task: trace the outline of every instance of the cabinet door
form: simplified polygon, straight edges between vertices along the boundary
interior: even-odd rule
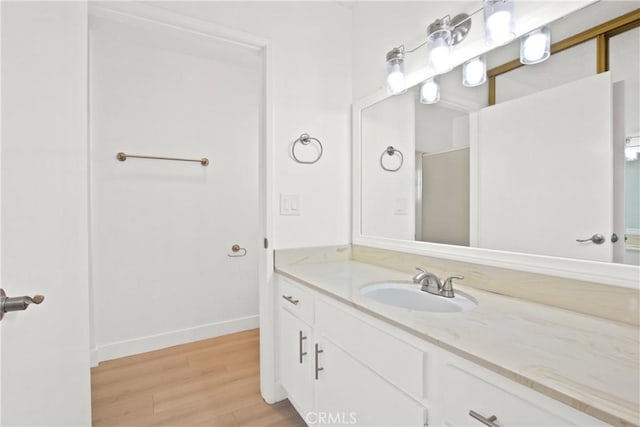
[[[313,358],[311,328],[286,310],[280,309],[280,383],[286,391],[292,403],[303,417],[309,411],[313,409]]]
[[[503,427],[516,426],[601,426],[605,424],[598,420],[567,406],[541,395],[534,395],[532,390],[522,390],[519,385],[494,375],[481,374],[482,369],[469,363],[462,362],[460,367],[450,364],[444,365],[443,372],[441,409],[444,416],[444,424],[451,426],[475,426],[482,427],[483,422],[471,415],[470,410],[477,416],[486,419],[494,417],[495,424]]]
[[[317,411],[309,416],[308,423],[328,425],[405,426],[423,426],[426,422],[426,410],[417,402],[403,393],[357,361],[330,341],[323,338],[318,345],[317,366],[318,370],[316,383]],[[315,345],[312,351],[315,360]]]

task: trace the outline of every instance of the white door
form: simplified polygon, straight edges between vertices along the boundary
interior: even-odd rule
[[[90,425],[89,335],[86,113],[86,55],[87,7],[83,2],[1,2],[1,81],[2,97],[1,132],[2,182],[1,217],[1,285],[10,297],[44,295],[45,301],[24,311],[7,313],[0,323],[0,424],[4,426],[25,425]]]
[[[609,262],[613,259],[611,237],[613,221],[612,94],[610,73],[604,73],[531,95],[495,105],[478,112],[478,144],[472,144],[472,179],[477,179],[477,218],[472,220],[472,229],[476,226],[477,240],[474,246],[493,249]],[[602,234],[606,240],[602,245],[589,242],[578,243],[575,239],[587,239],[595,234]],[[575,188],[588,190],[575,192]]]
[[[258,199],[259,153],[259,122],[261,87],[260,50],[141,19],[122,17],[104,10],[92,9],[90,20],[90,143],[92,280],[94,297],[95,343],[100,361],[251,328],[258,327],[258,261],[262,248]],[[119,151],[131,155],[193,159],[208,158],[207,163],[129,157],[124,162],[117,159]],[[231,249],[236,243],[240,248],[236,253]]]

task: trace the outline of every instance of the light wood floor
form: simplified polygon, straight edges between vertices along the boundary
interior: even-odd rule
[[[101,363],[98,367],[92,369],[91,376],[92,387],[93,425],[143,426],[158,425],[189,426],[195,425],[216,426],[305,426],[303,421],[287,400],[273,405],[266,404],[259,393],[259,335],[257,329]]]

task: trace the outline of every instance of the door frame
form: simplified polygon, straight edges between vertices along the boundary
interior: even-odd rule
[[[112,2],[98,5],[89,2],[89,16],[114,17],[137,19],[194,33],[240,46],[259,51],[262,59],[262,88],[259,125],[259,214],[260,218],[259,231],[265,240],[264,249],[258,256],[259,318],[260,332],[260,387],[263,398],[269,403],[273,403],[283,398],[282,392],[276,382],[275,347],[275,328],[273,280],[273,250],[270,244],[273,234],[272,206],[273,202],[273,117],[272,96],[273,90],[272,67],[272,46],[270,40],[244,32],[224,27],[213,23],[183,15],[155,6],[131,2]],[[89,280],[91,293],[92,281]]]

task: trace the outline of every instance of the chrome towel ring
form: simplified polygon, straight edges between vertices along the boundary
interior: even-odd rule
[[[295,161],[302,164],[313,164],[319,161],[323,154],[323,147],[321,142],[316,138],[312,137],[308,134],[304,133],[299,138],[294,141],[291,149],[291,153]],[[305,146],[309,145],[313,140],[318,145],[319,151],[317,156],[314,160],[308,161],[300,160],[296,154],[296,145],[299,143]]]
[[[399,171],[402,166],[404,161],[404,157],[401,151],[389,145],[382,153],[380,157],[380,164],[383,170],[393,172]],[[385,154],[391,157],[396,156],[400,158],[400,164],[395,168],[388,168],[384,165],[384,161],[383,161]]]

